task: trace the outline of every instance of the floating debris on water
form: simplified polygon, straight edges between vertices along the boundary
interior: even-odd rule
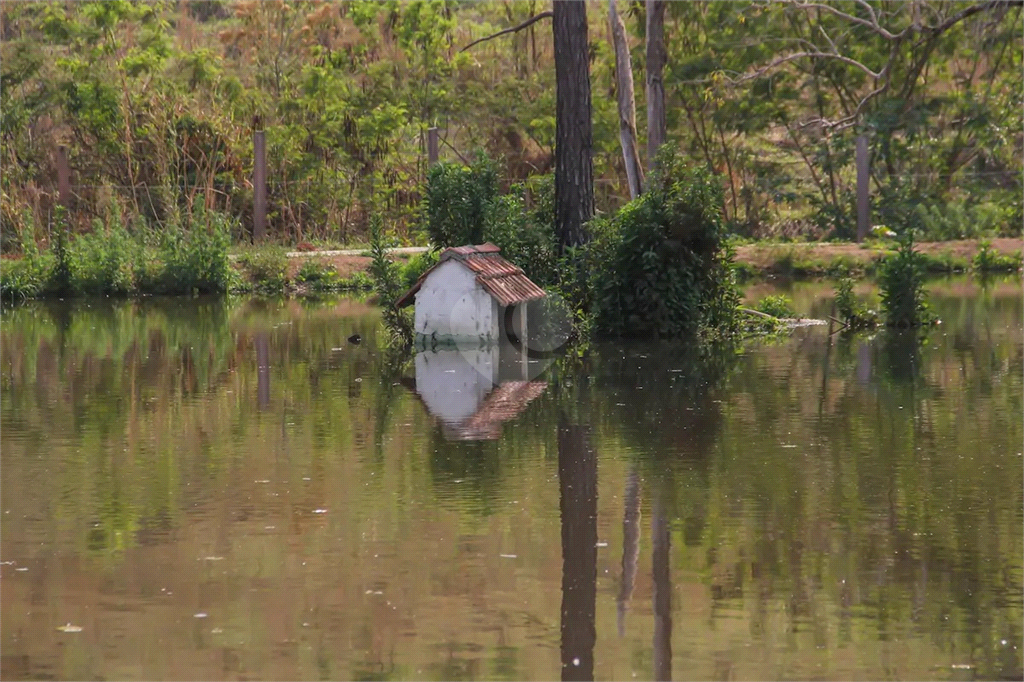
[[[500,557],[503,558],[513,559],[517,558],[517,554],[500,554]]]
[[[75,633],[82,632],[83,628],[76,625],[72,625],[69,621],[66,625],[58,626],[56,629],[59,631],[67,633]]]
[[[26,567],[17,567],[14,569],[18,572],[27,572],[29,569]]]
[[[220,556],[206,556],[201,559],[201,560],[206,561],[220,561],[224,559],[224,557]]]
[[[195,614],[194,613],[194,618],[201,619],[207,618],[208,614],[204,612],[200,612]]]
[[[327,512],[327,509],[316,509],[312,511],[315,514],[323,514]]]
[[[377,590],[366,590],[365,594],[368,595],[383,595],[383,591]]]

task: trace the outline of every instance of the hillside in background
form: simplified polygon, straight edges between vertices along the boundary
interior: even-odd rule
[[[1,134],[3,247],[16,250],[19,234],[47,237],[57,190],[56,149],[66,144],[70,158],[77,230],[117,213],[125,224],[159,226],[198,205],[237,216],[245,232],[252,223],[252,131],[266,129],[271,233],[280,242],[350,242],[365,237],[369,212],[381,211],[409,238],[420,231],[419,204],[427,173],[426,130],[439,127],[441,160],[470,162],[480,151],[497,160],[504,186],[553,170],[555,99],[551,24],[547,20],[463,50],[466,45],[550,9],[550,2],[362,1],[343,2],[215,1],[140,3],[119,1],[0,4]],[[911,221],[930,239],[1021,234],[1022,84],[1021,3],[903,2],[840,3],[670,2],[666,14],[668,139],[698,165],[710,166],[723,183],[729,231],[746,237],[850,237],[854,231],[854,139],[869,133],[876,223]],[[596,191],[598,211],[612,212],[630,198],[619,143],[614,51],[611,46],[607,3],[590,2],[589,9]],[[643,2],[620,3],[632,51],[640,139],[645,139]]]

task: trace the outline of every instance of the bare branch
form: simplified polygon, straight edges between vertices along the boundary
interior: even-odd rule
[[[1011,3],[1004,0],[989,0],[988,2],[980,3],[968,7],[947,19],[939,25],[932,27],[922,27],[922,30],[931,33],[933,37],[937,36],[963,20],[975,14],[1001,7],[1006,7],[1012,4],[1021,4],[1018,2]]]
[[[906,35],[910,28],[906,29],[898,34],[894,34],[878,24],[873,11],[871,12],[872,20],[866,20],[841,11],[835,7],[826,4],[820,3],[807,2],[802,0],[791,0],[790,4],[803,9],[818,9],[823,10],[852,23],[866,27],[874,31],[887,40],[891,41],[900,40]]]
[[[833,59],[855,67],[874,79],[881,79],[886,69],[876,72],[860,62],[844,55],[827,52],[815,51],[804,51],[777,58],[767,65],[752,73],[731,81],[734,85],[758,78],[781,65],[793,61],[804,58],[825,59]]]
[[[538,21],[542,19],[553,17],[553,10],[547,10],[531,17],[515,27],[508,28],[488,36],[476,40],[463,47],[459,52],[463,52],[480,43],[491,40],[506,34],[517,32],[526,28]]]

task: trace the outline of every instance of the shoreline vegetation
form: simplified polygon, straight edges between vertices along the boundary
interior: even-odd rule
[[[226,248],[218,282],[211,288],[195,281],[174,284],[153,274],[160,266],[158,249],[125,246],[131,241],[114,229],[108,234],[99,233],[71,240],[70,248],[79,262],[68,268],[70,280],[63,288],[56,283],[56,244],[29,253],[0,257],[0,296],[4,305],[35,298],[58,298],[93,295],[131,296],[219,291],[235,293],[305,295],[339,292],[372,292],[374,283],[368,272],[372,261],[369,248],[320,248],[308,243],[294,247],[263,245]],[[873,240],[860,244],[837,242],[766,242],[734,244],[734,262],[739,279],[744,282],[778,279],[806,280],[839,278],[874,279],[882,263],[896,254],[896,244],[887,240]],[[1022,240],[1015,238],[998,238],[916,243],[915,248],[928,275],[1013,273],[1022,271]],[[390,253],[403,284],[415,282],[430,247],[402,247]],[[118,249],[125,250],[120,258],[115,254],[98,255]]]

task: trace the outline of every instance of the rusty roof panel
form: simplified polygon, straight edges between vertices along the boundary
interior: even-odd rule
[[[503,306],[544,298],[547,294],[542,289],[521,273],[497,277],[490,277],[486,278],[478,276],[477,281]]]

